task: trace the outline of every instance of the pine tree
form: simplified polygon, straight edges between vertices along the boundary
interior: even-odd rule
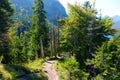
[[[0,0],[0,55],[4,55],[2,54],[6,55],[4,54],[7,53],[8,49],[8,40],[7,31],[8,29],[11,25],[12,21],[10,17],[12,16],[14,11],[13,8],[12,8],[10,3],[9,0]]]
[[[32,44],[33,43],[35,46],[36,44],[36,49],[32,51],[37,51],[37,55],[41,56],[42,57],[46,56],[45,55],[45,50],[48,44],[48,31],[46,19],[44,8],[44,5],[42,0],[35,0],[34,3],[35,1],[35,6],[33,8],[33,12],[34,14],[32,18],[32,28],[31,28],[33,32],[32,32],[31,36],[32,34],[34,36]]]
[[[92,53],[93,57],[90,61],[90,59],[88,59],[87,64],[89,65],[93,65],[94,69],[96,68],[98,70],[93,72],[95,73],[93,74],[97,74],[94,76],[101,76],[101,79],[104,80],[104,79],[107,80],[111,80],[109,79],[114,80],[119,80],[120,78],[119,79],[120,73],[120,55],[119,50],[120,52],[120,45],[119,47],[120,41],[120,36],[117,37],[112,40],[105,43],[100,47],[98,49],[95,54],[93,54]],[[93,76],[92,74],[91,76]]]
[[[103,19],[99,18],[102,16],[98,17],[96,16],[97,14],[98,13],[94,10],[89,2],[86,2],[83,6],[75,4],[76,5],[70,5],[69,3],[69,12],[68,17],[64,19],[64,20],[60,22],[62,26],[62,29],[60,31],[61,36],[60,39],[60,46],[61,50],[65,52],[69,52],[73,55],[74,54],[80,63],[85,65],[84,62],[85,62],[87,58],[91,58],[91,54],[94,53],[94,52],[98,46],[102,45],[102,43],[109,40],[106,36],[107,36],[114,33],[111,33],[111,29],[112,21],[109,17],[107,17]]]
[[[7,30],[10,25],[8,24],[12,21],[10,21],[11,19],[10,18],[13,14],[13,8],[12,8],[10,3],[9,0],[1,0],[0,3],[0,33],[4,32],[5,30],[6,32],[6,28]]]
[[[9,32],[9,43],[8,48],[9,46],[9,50],[8,55],[7,53],[5,57],[4,55],[4,60],[2,60],[6,63],[9,63],[16,64],[24,62],[29,62],[27,61],[31,58],[30,57],[28,54],[28,44],[29,40],[28,31],[24,31],[24,35],[21,31],[21,27],[24,25],[18,22],[16,22],[15,24],[14,22],[14,27],[11,27],[8,32]]]

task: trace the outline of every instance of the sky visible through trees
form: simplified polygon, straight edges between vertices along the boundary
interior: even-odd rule
[[[112,17],[116,15],[120,15],[120,8],[119,10],[120,4],[119,6],[120,1],[118,0],[96,0],[96,4],[95,8],[99,11],[100,10],[102,10],[102,15],[104,16],[108,15],[108,16]],[[88,0],[86,0],[59,0],[65,7],[67,11],[67,3],[74,4],[76,2],[80,3],[81,4],[85,3],[83,2]],[[89,0],[88,1],[92,2],[95,0]]]

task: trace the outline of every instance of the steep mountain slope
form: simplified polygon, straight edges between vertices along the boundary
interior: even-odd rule
[[[116,33],[120,34],[120,16],[116,15],[118,16],[114,16],[113,19],[114,24],[113,24],[112,28],[116,29],[118,32]]]
[[[44,4],[44,8],[46,12],[46,15],[49,21],[53,23],[55,23],[56,17],[63,18],[66,16],[67,16],[65,9],[61,3],[60,4],[59,0],[43,0]],[[32,9],[31,8],[34,4],[33,0],[11,0],[11,2],[12,2],[14,7],[15,7],[17,12],[22,12],[23,16],[28,15],[32,15]]]
[[[57,17],[62,18],[63,18],[68,15],[66,14],[65,9],[63,6],[59,1],[60,0],[43,0],[45,8],[45,11],[48,13],[46,15],[49,20],[53,22],[55,21]]]
[[[114,16],[113,17],[113,22],[115,23],[119,21],[120,21],[120,16],[116,15]]]

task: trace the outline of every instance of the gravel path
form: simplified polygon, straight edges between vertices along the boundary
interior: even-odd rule
[[[52,65],[55,61],[48,61],[44,63],[44,71],[46,74],[48,78],[48,80],[58,80],[58,74],[55,70]]]

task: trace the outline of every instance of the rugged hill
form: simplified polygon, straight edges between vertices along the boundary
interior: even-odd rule
[[[44,4],[44,8],[46,12],[46,15],[49,21],[53,23],[55,23],[56,17],[63,18],[66,16],[67,16],[65,9],[61,3],[60,4],[59,0],[43,0]],[[28,15],[32,15],[32,11],[31,7],[34,5],[34,1],[32,0],[11,0],[11,2],[12,2],[14,7],[15,7],[17,12],[22,12],[23,16]]]

